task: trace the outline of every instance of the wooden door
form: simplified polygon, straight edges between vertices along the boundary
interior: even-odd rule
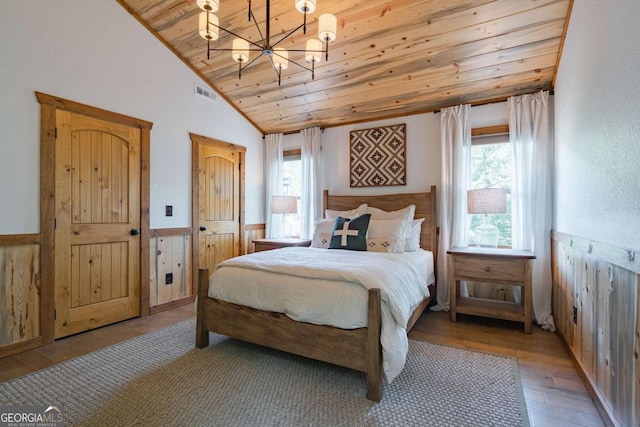
[[[222,148],[200,143],[198,150],[198,215],[197,222],[198,238],[199,268],[208,268],[210,272],[219,262],[240,255],[240,234],[241,214],[240,210],[241,178],[241,162],[243,152],[227,148]]]
[[[56,310],[55,337],[58,338],[137,316],[140,312],[140,162],[141,132],[139,128],[114,123],[62,110],[56,110],[57,135],[55,153],[55,304]]]

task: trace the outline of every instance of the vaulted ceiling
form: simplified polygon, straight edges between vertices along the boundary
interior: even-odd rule
[[[338,19],[337,39],[329,45],[329,59],[316,64],[314,81],[310,72],[291,64],[282,73],[281,87],[270,60],[262,57],[246,68],[238,80],[238,65],[228,52],[213,52],[207,60],[207,43],[198,33],[198,16],[201,11],[194,0],[116,0],[263,133],[291,132],[312,126],[330,126],[427,112],[462,103],[479,104],[501,100],[513,95],[552,89],[572,0],[317,0],[317,10],[309,16],[306,36],[299,31],[279,45],[288,49],[304,49],[306,39],[317,37],[318,17],[323,13],[333,13]],[[254,23],[247,20],[248,0],[220,0],[220,9],[217,13],[221,26],[253,41],[260,42],[261,36]],[[272,41],[279,39],[301,24],[304,16],[294,8],[294,0],[273,0],[270,5]],[[261,32],[265,33],[266,0],[252,0],[251,5]],[[233,37],[221,31],[220,37],[211,47],[231,48]],[[289,58],[308,66],[302,53],[290,51]]]

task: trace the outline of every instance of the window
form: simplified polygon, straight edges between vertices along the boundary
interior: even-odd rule
[[[285,235],[292,237],[300,237],[301,232],[300,207],[300,197],[302,193],[302,180],[301,159],[300,150],[288,150],[283,153],[283,194],[297,197],[298,201],[296,214],[287,214],[284,219]]]
[[[498,245],[504,247],[511,247],[512,243],[511,192],[511,151],[507,126],[500,126],[500,133],[486,133],[485,129],[495,129],[493,128],[485,128],[473,129],[471,154],[472,158],[471,173],[471,189],[496,188],[502,188],[507,190],[507,212],[503,214],[495,214],[489,215],[490,222],[500,230]],[[484,215],[471,215],[471,223],[470,244],[475,244],[473,231],[485,220]]]

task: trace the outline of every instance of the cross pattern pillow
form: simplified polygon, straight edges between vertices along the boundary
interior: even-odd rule
[[[341,249],[363,251],[367,251],[367,241],[366,237],[371,216],[372,215],[366,214],[352,219],[341,217],[335,218],[334,226],[329,249]]]

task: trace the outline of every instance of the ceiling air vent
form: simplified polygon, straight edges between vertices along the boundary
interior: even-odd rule
[[[214,91],[197,83],[194,83],[194,94],[201,97],[205,98],[211,101],[215,102],[217,96]]]

